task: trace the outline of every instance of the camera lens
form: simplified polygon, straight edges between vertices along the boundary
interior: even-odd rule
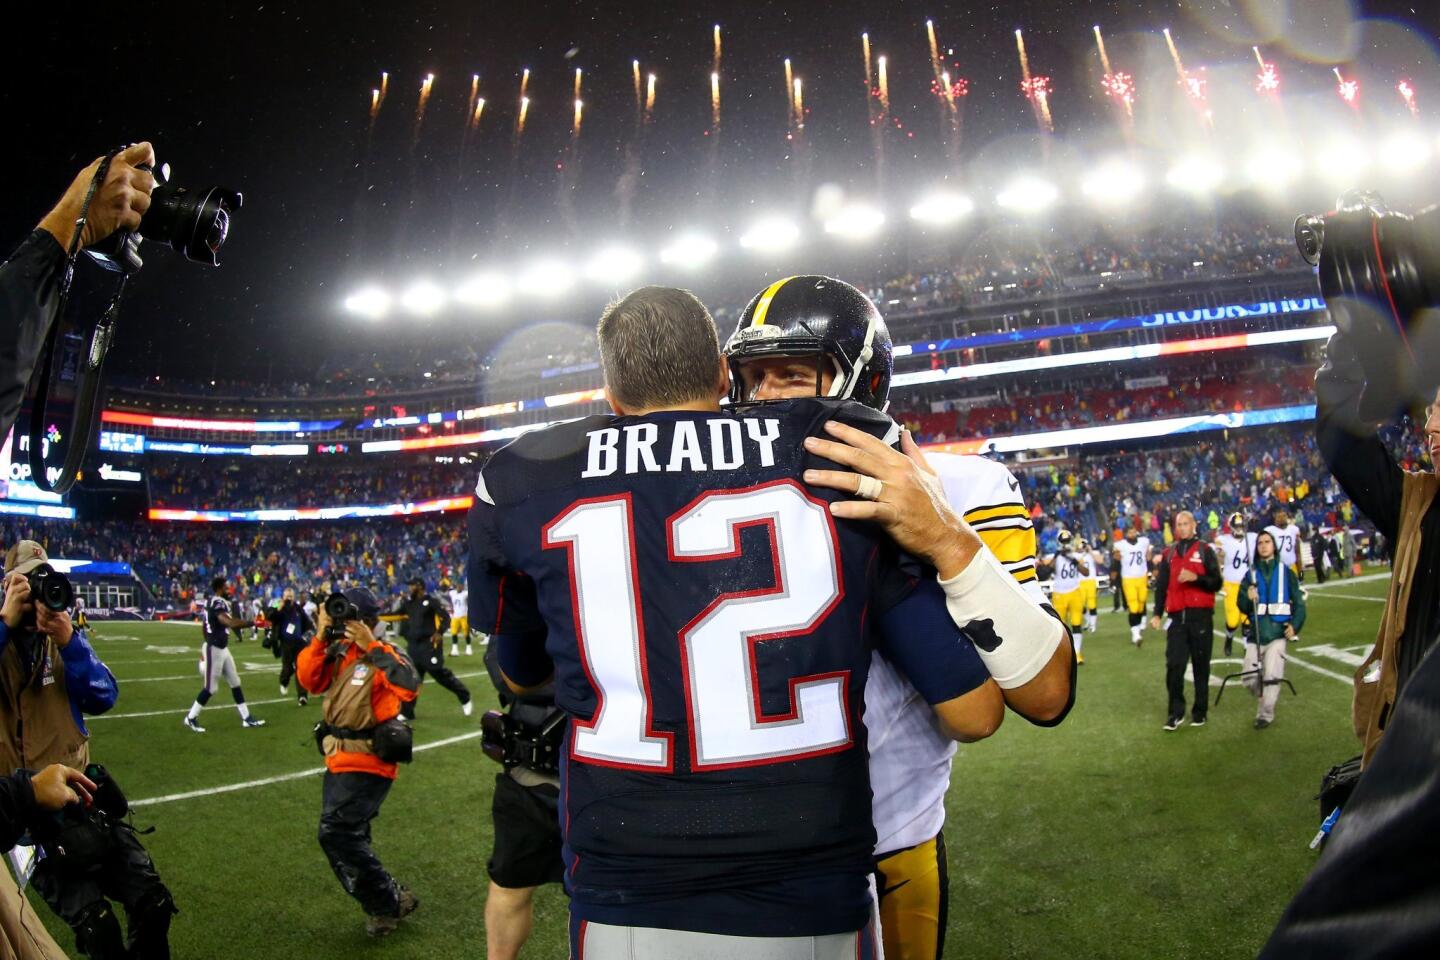
[[[47,565],[43,565],[33,570],[29,577],[31,591],[35,601],[56,612],[68,610],[74,603],[73,587],[65,576]]]
[[[242,193],[217,186],[196,190],[166,183],[155,188],[151,197],[151,205],[142,219],[139,231],[144,238],[166,244],[192,261],[217,265],[219,251],[227,239],[231,212],[243,205]]]
[[[351,605],[348,599],[343,594],[337,593],[328,597],[324,603],[324,609],[328,617],[332,620],[346,619]]]

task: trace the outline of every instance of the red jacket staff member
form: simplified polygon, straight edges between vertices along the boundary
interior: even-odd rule
[[[1150,623],[1151,629],[1160,629],[1162,615],[1169,618],[1166,653],[1166,681],[1169,705],[1165,730],[1172,731],[1183,725],[1185,710],[1184,672],[1187,661],[1192,665],[1195,691],[1191,716],[1192,726],[1204,726],[1207,714],[1210,665],[1213,649],[1213,616],[1215,596],[1222,583],[1219,563],[1212,549],[1196,538],[1196,522],[1192,513],[1183,510],[1174,517],[1175,542],[1164,551],[1157,573],[1154,614]]]

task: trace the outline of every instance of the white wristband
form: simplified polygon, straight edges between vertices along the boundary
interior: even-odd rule
[[[992,677],[1002,689],[1021,687],[1041,672],[1061,643],[1064,629],[1058,620],[1044,612],[1004,568],[988,547],[982,547],[965,569],[948,580],[938,580],[947,597],[947,607],[954,622],[968,633]]]

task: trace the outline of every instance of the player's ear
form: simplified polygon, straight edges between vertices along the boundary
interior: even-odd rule
[[[723,353],[720,357],[719,370],[719,378],[717,386],[718,396],[718,400],[724,401],[728,396],[730,392],[731,378],[728,359]]]

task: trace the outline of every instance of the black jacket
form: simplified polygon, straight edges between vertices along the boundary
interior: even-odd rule
[[[313,622],[300,603],[289,603],[273,609],[270,614],[272,640],[290,646],[302,646],[308,642],[315,629]]]
[[[450,616],[438,599],[427,593],[416,599],[406,597],[399,601],[393,609],[392,614],[403,615],[405,619],[400,630],[401,636],[410,644],[428,643],[437,633],[444,634],[450,625]],[[437,616],[439,620],[438,628],[436,622]]]
[[[53,236],[47,231],[36,229],[0,268],[0,437],[9,432],[17,416],[26,386],[37,363],[47,334],[58,312],[61,286],[65,264],[65,253]]]
[[[1316,376],[1317,418],[1315,422],[1317,444],[1326,464],[1351,500],[1373,523],[1388,545],[1397,543],[1404,473],[1377,434],[1376,423],[1361,420],[1360,400],[1366,374],[1344,334],[1333,335],[1327,349],[1327,360]],[[1396,665],[1397,690],[1401,691],[1440,632],[1440,498],[1436,499],[1421,521],[1421,539],[1415,580],[1411,592]]]
[[[0,846],[7,850],[14,846],[41,812],[36,805],[29,772],[22,770],[0,778]]]

